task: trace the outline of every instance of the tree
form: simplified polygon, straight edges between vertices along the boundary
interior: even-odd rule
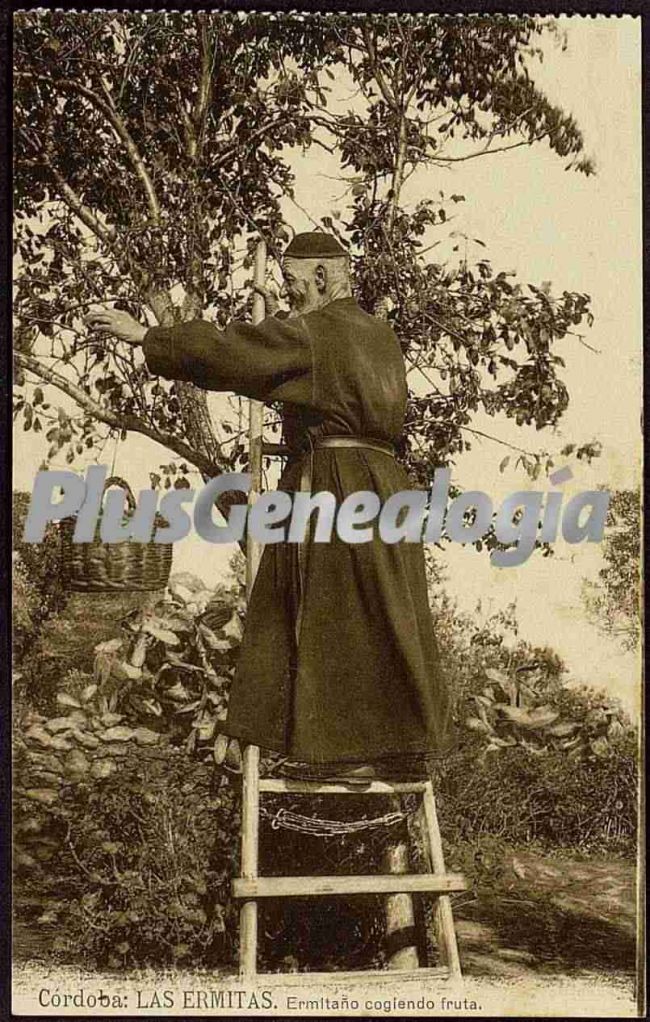
[[[602,545],[602,554],[604,565],[599,571],[596,582],[585,582],[583,589],[584,602],[591,617],[605,632],[620,639],[624,648],[631,650],[638,647],[642,626],[641,579],[641,502],[639,489],[625,489],[612,492],[608,512],[608,530]]]
[[[402,454],[416,479],[430,481],[432,468],[453,458],[472,443],[472,418],[479,409],[543,429],[558,423],[569,401],[554,343],[589,317],[589,296],[523,285],[482,257],[470,258],[472,239],[458,242],[458,265],[438,265],[426,256],[449,229],[452,213],[464,196],[442,194],[409,206],[408,179],[462,161],[500,158],[496,153],[544,142],[579,173],[593,173],[577,124],[537,89],[529,71],[553,25],[532,17],[381,16],[193,13],[21,12],[15,23],[15,239],[17,262],[15,298],[16,409],[25,430],[45,430],[51,458],[64,449],[69,462],[107,437],[137,432],[157,441],[208,477],[246,464],[241,421],[211,419],[205,393],[189,385],[150,378],[140,354],[117,342],[107,347],[83,327],[82,317],[93,303],[106,300],[163,325],[202,315],[219,323],[247,314],[250,292],[246,279],[256,238],[263,236],[275,257],[288,236],[282,205],[294,196],[288,153],[321,147],[338,154],[347,190],[346,204],[321,223],[350,244],[358,296],[365,307],[389,318],[402,342],[413,387]],[[548,452],[514,449],[523,465],[534,476],[554,461]],[[357,93],[346,110],[336,83],[345,80]],[[586,443],[575,454],[589,459],[598,449]],[[66,395],[67,403],[57,409],[55,392]]]

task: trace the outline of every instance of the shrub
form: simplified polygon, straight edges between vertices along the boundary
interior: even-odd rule
[[[33,622],[35,630],[52,615],[61,611],[67,600],[67,594],[63,587],[61,571],[60,536],[58,526],[51,523],[47,526],[42,543],[33,544],[24,543],[22,539],[24,524],[30,501],[30,494],[14,490],[12,504],[12,547],[20,562],[26,578],[38,597],[33,613]]]
[[[215,748],[237,654],[244,606],[241,578],[212,592],[190,576],[174,576],[165,599],[127,610],[115,634],[86,651],[84,663],[60,678],[54,706],[39,714],[31,704],[19,707],[15,744],[17,908],[22,917],[49,934],[58,957],[103,966],[233,963],[236,954],[237,908],[230,900],[230,880],[237,870],[240,816],[239,795]],[[513,613],[491,617],[480,627],[447,615],[449,667],[463,681],[458,708],[459,748],[437,767],[435,781],[448,868],[465,872],[471,883],[495,878],[508,846],[533,842],[542,849],[633,854],[636,822],[636,739],[619,708],[592,691],[569,690],[561,684],[562,664],[552,651],[518,642]],[[291,968],[296,961],[311,968],[372,967],[382,961],[384,922],[381,898],[322,901],[315,915],[313,902],[298,899],[262,907],[260,959],[264,969]],[[405,824],[346,836],[319,837],[271,828],[267,819],[261,829],[260,867],[265,874],[303,873],[377,873],[386,844],[406,838]],[[263,801],[271,815],[280,805],[306,815],[348,820],[393,810],[383,799],[297,798]],[[551,733],[558,723],[570,723],[580,747],[565,748],[567,735]],[[465,726],[470,717],[483,726]]]

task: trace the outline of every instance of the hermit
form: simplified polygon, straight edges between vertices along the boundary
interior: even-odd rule
[[[336,238],[320,231],[296,235],[284,253],[283,273],[291,311],[277,314],[267,292],[267,317],[258,325],[236,320],[221,330],[205,319],[147,329],[123,311],[104,307],[87,317],[94,329],[142,346],[150,373],[174,380],[184,380],[211,391],[227,391],[282,407],[283,440],[290,453],[276,493],[260,508],[269,532],[250,597],[244,638],[223,732],[233,738],[284,754],[290,760],[283,768],[294,776],[425,776],[429,760],[448,753],[452,745],[452,698],[432,625],[422,543],[412,541],[422,531],[423,498],[403,496],[413,486],[395,454],[405,423],[407,388],[404,360],[398,338],[386,320],[368,314],[352,296],[348,254]],[[273,531],[290,507],[278,494],[332,494],[339,512],[330,541],[318,541],[308,506],[301,511],[309,526],[305,542],[274,542]],[[375,519],[388,503],[382,538]]]

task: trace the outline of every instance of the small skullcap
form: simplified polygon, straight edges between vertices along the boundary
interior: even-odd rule
[[[348,254],[333,235],[322,232],[317,231],[301,233],[294,237],[284,252],[284,257],[297,258],[340,258]]]

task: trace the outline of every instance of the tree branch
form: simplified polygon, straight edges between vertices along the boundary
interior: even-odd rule
[[[160,223],[161,211],[160,206],[153,183],[137,147],[122,117],[116,107],[108,90],[108,102],[92,90],[71,79],[60,79],[54,82],[42,76],[29,72],[17,72],[15,77],[43,82],[69,92],[74,92],[83,97],[106,118],[123,144],[135,171],[142,181],[147,198],[147,202],[152,218],[156,223]]]
[[[57,185],[62,199],[86,226],[101,240],[110,245],[116,240],[116,233],[114,229],[105,227],[91,209],[87,207],[58,170],[46,157],[44,163],[51,173]]]
[[[374,41],[370,30],[367,25],[363,25],[362,32],[367,52],[375,79],[383,97],[386,102],[391,109],[395,109],[395,97],[391,94],[382,71],[378,62]]]
[[[491,155],[515,149],[519,147],[531,145],[549,135],[551,131],[546,131],[529,139],[525,139],[519,142],[491,149],[484,149],[478,152],[472,153],[465,156],[453,157],[446,157],[434,155],[429,158],[435,162],[454,163],[466,161],[484,156]]]
[[[193,123],[195,130],[195,143],[194,152],[189,155],[193,157],[199,156],[205,134],[205,124],[210,105],[212,73],[215,53],[212,47],[209,32],[208,23],[204,15],[199,14],[200,32],[201,68],[199,86],[192,116]]]
[[[44,365],[36,358],[23,352],[17,351],[15,357],[20,365],[44,381],[54,386],[71,399],[88,414],[113,428],[136,432],[170,449],[180,457],[195,465],[200,472],[213,476],[221,471],[215,463],[192,448],[179,438],[172,434],[155,430],[136,416],[120,415],[104,407],[97,402],[84,390],[59,373]]]

